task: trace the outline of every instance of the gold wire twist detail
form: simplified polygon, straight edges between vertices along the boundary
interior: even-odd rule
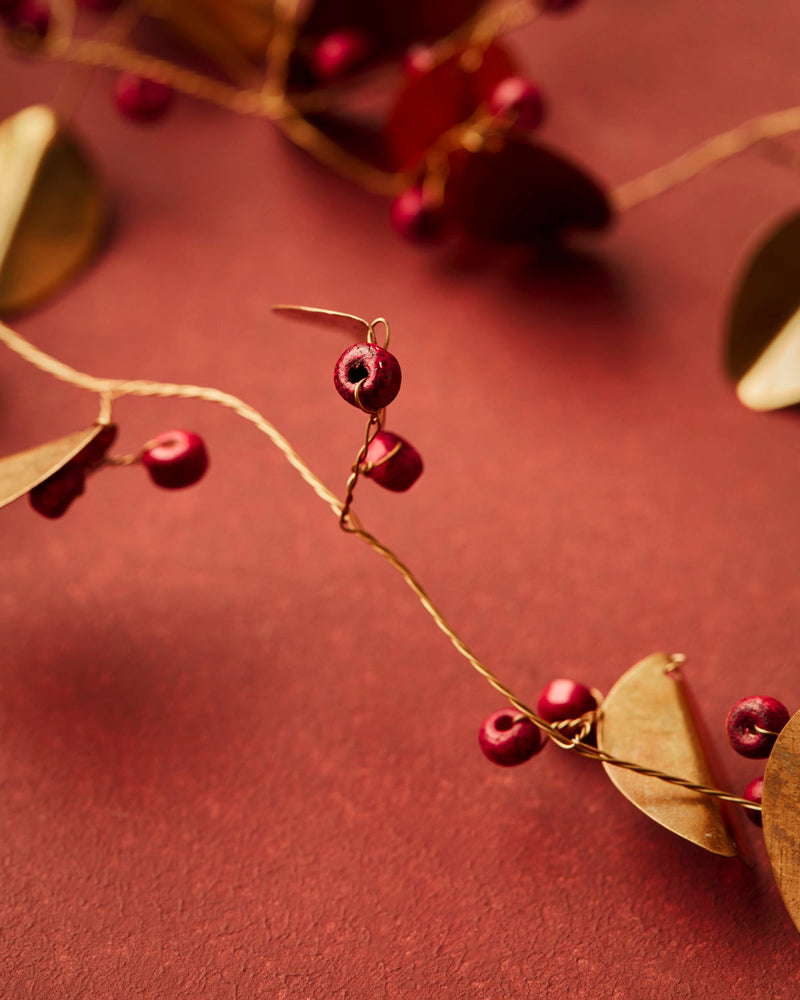
[[[264,433],[319,497],[327,503],[340,521],[346,506],[314,474],[275,427],[254,408],[237,397],[216,388],[148,381],[99,378],[75,369],[40,350],[5,324],[0,321],[0,341],[30,364],[60,380],[101,395],[101,399],[116,399],[126,395],[196,399],[218,404],[229,409]],[[686,779],[617,758],[575,737],[567,737],[559,727],[544,720],[514,694],[471,650],[447,621],[414,574],[396,554],[361,526],[352,513],[347,510],[347,524],[343,526],[381,556],[400,574],[435,624],[449,640],[456,650],[490,685],[559,747],[600,762],[622,768],[757,811],[761,806],[727,791],[694,783]]]

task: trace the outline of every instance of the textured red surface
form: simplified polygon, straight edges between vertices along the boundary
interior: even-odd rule
[[[0,959],[3,1000],[147,997],[153,1000],[569,997],[574,999],[797,997],[800,940],[783,909],[760,844],[756,870],[709,856],[653,825],[622,799],[597,767],[549,748],[521,769],[492,768],[477,748],[478,725],[500,703],[436,630],[388,565],[338,530],[331,514],[257,432],[209,404],[130,400],[116,406],[122,452],[175,425],[201,432],[211,452],[211,472],[197,488],[172,495],[155,489],[140,468],[101,474],[60,523],[45,522],[20,502],[0,513],[4,580],[0,595]],[[265,125],[182,100],[164,125],[147,131],[120,120],[98,77],[76,117],[119,208],[110,250],[86,277],[18,327],[39,346],[94,374],[211,383],[241,395],[272,417],[324,480],[341,492],[364,422],[331,388],[331,369],[344,344],[339,336],[272,318],[269,304],[288,301],[388,316],[405,380],[389,425],[420,448],[427,471],[406,496],[362,484],[356,505],[365,523],[405,557],[476,651],[529,703],[551,676],[569,676],[606,690],[631,663],[658,649],[688,653],[687,672],[735,787],[744,787],[760,765],[738,759],[724,747],[724,715],[737,698],[763,692],[798,707],[798,414],[756,416],[741,408],[721,372],[721,326],[732,277],[751,238],[797,204],[797,175],[752,153],[629,213],[567,270],[537,270],[517,254],[489,260],[405,245],[390,230],[387,207],[301,157]],[[552,98],[545,135],[611,182],[626,180],[741,120],[797,101],[797,8],[681,0],[659,5],[600,0],[522,31],[514,44],[522,65]],[[96,401],[4,355],[0,359],[0,451],[9,453],[91,423]],[[2,56],[0,114],[52,96],[59,72]]]

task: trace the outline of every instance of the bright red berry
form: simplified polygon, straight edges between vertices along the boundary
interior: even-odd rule
[[[192,485],[202,478],[208,467],[208,457],[204,442],[198,434],[184,430],[173,430],[160,435],[147,444],[142,454],[142,462],[147,469],[153,481],[159,486],[170,489],[181,488]]]
[[[544,746],[540,730],[526,717],[513,707],[508,707],[492,714],[483,723],[479,732],[479,741],[481,749],[486,757],[493,762],[502,766],[512,766],[525,762],[541,750]]]
[[[415,186],[405,190],[393,200],[391,211],[391,220],[393,227],[398,234],[414,242],[423,243],[436,242],[443,235],[445,216],[443,205],[427,200],[421,186]]]
[[[537,709],[539,716],[551,723],[580,718],[584,714],[597,708],[597,702],[595,696],[587,686],[568,679],[559,678],[552,681],[544,688],[539,697]]]
[[[47,479],[33,488],[29,495],[29,501],[32,508],[43,516],[54,519],[62,516],[74,500],[84,492],[85,482],[84,467],[73,459]]]
[[[523,76],[507,76],[495,86],[490,95],[488,102],[489,111],[493,116],[512,119],[514,125],[527,130],[536,129],[543,121],[545,107],[541,92],[537,86]]]
[[[129,119],[139,122],[152,122],[161,118],[168,110],[174,100],[174,93],[171,87],[166,84],[123,71],[117,78],[114,89],[114,100],[119,111]]]
[[[420,455],[412,445],[400,436],[388,431],[379,431],[369,444],[366,455],[364,474],[375,482],[392,491],[401,492],[408,490],[416,481],[423,472],[423,463]]]
[[[371,343],[358,343],[347,349],[339,358],[334,369],[334,384],[341,397],[352,405],[370,412],[377,412],[392,402],[399,392],[402,377],[400,366],[396,358],[385,349]]]
[[[763,793],[763,786],[764,778],[761,776],[752,780],[745,789],[742,797],[752,802],[761,804]],[[747,816],[756,826],[762,826],[762,812],[750,809],[744,809]]]
[[[312,63],[315,74],[323,82],[334,82],[361,67],[371,51],[370,41],[364,33],[354,29],[342,29],[326,36],[317,43],[312,56]]]
[[[769,756],[777,736],[789,720],[789,713],[785,706],[776,699],[768,696],[751,696],[741,700],[732,707],[726,719],[726,730],[729,741],[733,749],[742,756],[750,758],[764,758]]]

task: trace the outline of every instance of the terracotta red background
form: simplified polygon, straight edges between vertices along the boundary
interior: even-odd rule
[[[259,434],[224,411],[198,402],[123,400],[117,408],[123,451],[176,424],[202,432],[213,457],[203,485],[176,496],[157,491],[138,468],[102,474],[61,522],[48,523],[19,502],[0,514],[3,560],[0,708],[0,994],[14,1000],[65,998],[449,998],[794,998],[797,994],[800,940],[781,903],[760,841],[756,871],[710,856],[657,828],[620,797],[597,766],[548,750],[525,767],[508,772],[488,765],[477,748],[477,726],[500,702],[448,645],[388,565],[338,530],[333,516]],[[626,214],[610,235],[589,242],[570,273],[540,271],[516,253],[484,261],[405,245],[388,228],[386,206],[310,162],[263,124],[182,99],[170,120],[148,131],[119,120],[99,77],[74,119],[97,160],[117,206],[117,233],[107,253],[75,286],[17,325],[36,345],[93,374],[210,383],[243,396],[276,422],[325,482],[341,492],[363,422],[333,394],[329,375],[344,340],[273,318],[269,305],[284,300],[390,317],[405,382],[390,422],[424,452],[426,475],[409,495],[395,497],[365,483],[357,502],[363,521],[411,564],[469,643],[528,701],[551,676],[571,675],[606,690],[634,661],[658,649],[688,653],[687,673],[737,789],[759,770],[727,750],[721,726],[730,703],[760,691],[798,708],[798,519],[800,426],[795,412],[758,417],[739,405],[720,368],[723,321],[733,280],[754,237],[798,205],[798,175],[752,152]],[[629,179],[748,117],[796,103],[799,12],[790,4],[592,1],[569,17],[542,21],[516,34],[512,47],[552,97],[545,134],[612,184]],[[96,400],[4,356],[0,360],[0,451],[9,453],[92,423]],[[52,97],[61,71],[1,56],[0,114]]]

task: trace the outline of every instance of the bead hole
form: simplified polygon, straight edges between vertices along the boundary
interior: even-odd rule
[[[497,730],[502,732],[510,730],[515,725],[515,719],[510,715],[503,715],[496,720],[495,727]]]
[[[363,362],[359,361],[348,367],[347,374],[348,378],[351,383],[356,384],[362,381],[368,377],[370,373],[368,368]]]

